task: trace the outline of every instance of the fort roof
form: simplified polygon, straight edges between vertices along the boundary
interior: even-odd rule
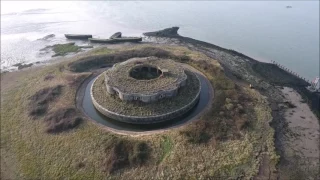
[[[187,76],[184,71],[184,69],[181,65],[170,59],[165,59],[154,57],[148,57],[144,58],[133,58],[121,63],[116,64],[110,69],[105,72],[105,81],[108,86],[118,89],[120,92],[132,94],[133,93],[147,94],[151,94],[166,90],[175,89],[180,86],[180,83],[186,80]],[[142,68],[147,68],[151,67],[155,68],[164,75],[153,79],[143,80],[136,79],[130,76],[130,72],[135,69]]]

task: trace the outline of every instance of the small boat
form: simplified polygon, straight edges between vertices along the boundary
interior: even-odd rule
[[[114,33],[111,37],[110,35],[110,39],[119,38],[121,38],[122,34],[121,32],[118,32]]]
[[[65,34],[65,37],[68,39],[85,39],[92,38],[92,35],[88,34]]]
[[[93,38],[89,38],[89,41],[95,43],[112,43],[127,42],[138,42],[142,41],[142,37],[123,37],[121,38],[105,39]]]

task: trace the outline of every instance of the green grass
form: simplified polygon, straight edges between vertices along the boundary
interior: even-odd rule
[[[173,142],[171,138],[167,136],[163,136],[161,141],[160,148],[161,146],[161,151],[162,153],[160,157],[159,162],[160,163],[169,155],[172,150],[174,146]]]
[[[69,43],[65,44],[57,44],[52,46],[52,50],[56,53],[53,56],[53,57],[58,56],[63,56],[69,53],[74,52],[78,52],[81,48],[73,43]]]

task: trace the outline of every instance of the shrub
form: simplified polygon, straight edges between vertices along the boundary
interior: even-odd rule
[[[180,133],[186,136],[188,142],[196,144],[199,144],[208,142],[212,136],[207,132],[208,128],[209,130],[210,124],[208,121],[204,120],[201,119],[188,126],[187,129],[184,130]]]
[[[105,162],[105,170],[110,173],[112,173],[128,165],[129,165],[128,154],[129,154],[128,150],[124,141],[120,141],[116,143],[116,144],[112,149]]]

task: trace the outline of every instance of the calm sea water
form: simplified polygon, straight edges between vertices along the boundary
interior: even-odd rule
[[[153,1],[149,2],[139,1],[101,2],[97,1],[91,2],[82,1],[62,2],[42,2],[38,1],[18,2],[1,2],[1,69],[10,69],[14,63],[25,62],[48,61],[50,57],[40,54],[39,50],[47,45],[65,42],[64,33],[89,33],[99,37],[108,37],[116,31],[121,31],[126,36],[140,35],[144,32],[162,29],[173,26],[179,26],[181,35],[209,42],[227,48],[236,50],[259,60],[268,62],[275,60],[310,80],[319,75],[319,1],[283,1],[279,2],[273,1],[251,1],[235,2],[231,1],[217,2],[205,2],[169,1],[159,2]],[[49,34],[53,34],[57,36],[49,41],[36,40]],[[287,9],[286,6],[293,6]]]

